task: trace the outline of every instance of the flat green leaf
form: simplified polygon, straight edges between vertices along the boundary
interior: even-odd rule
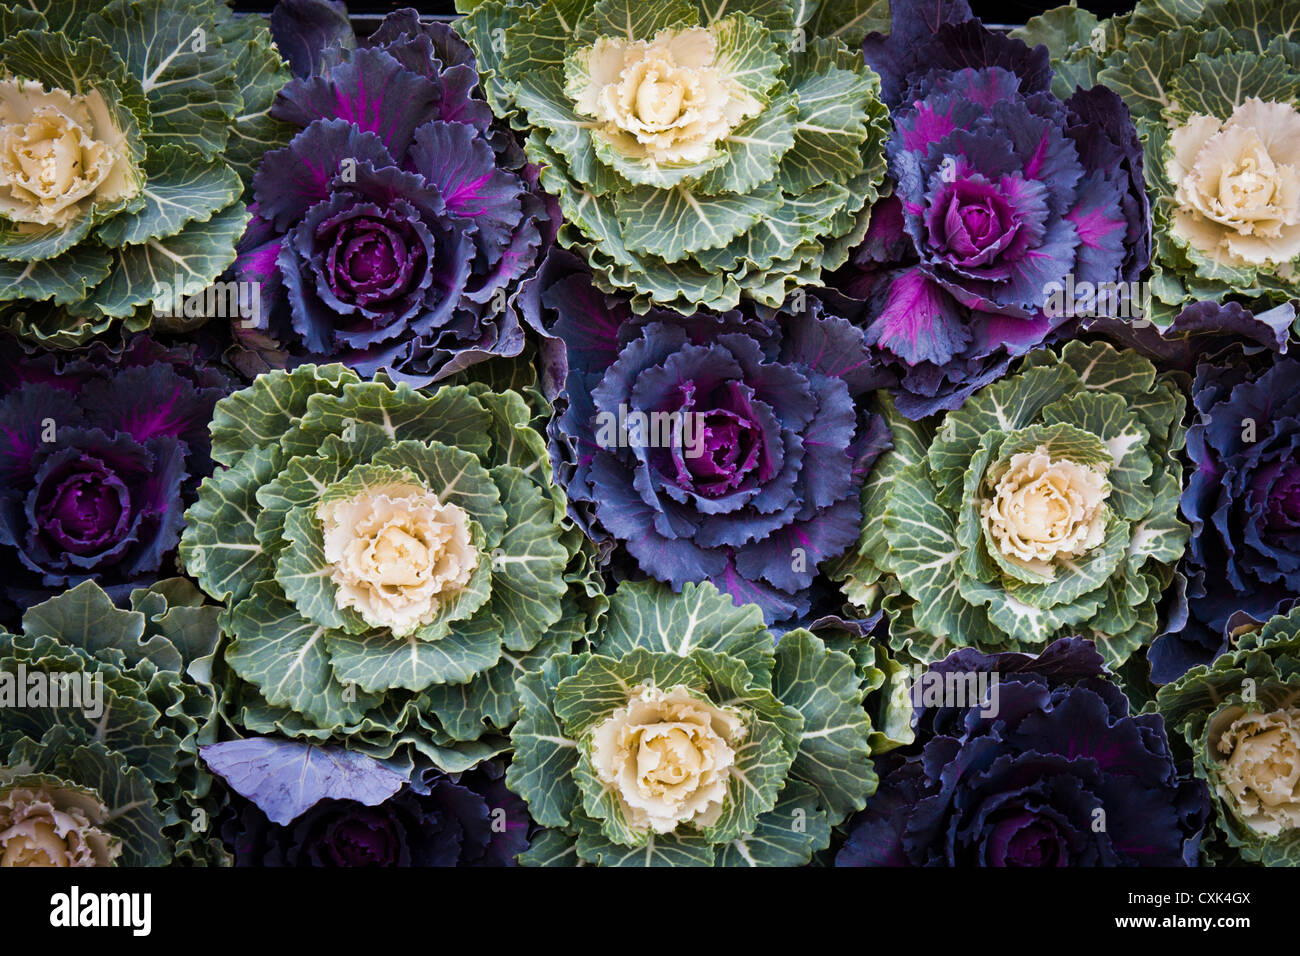
[[[513,651],[528,651],[560,617],[561,599],[566,590],[563,573],[570,554],[557,538],[554,507],[522,471],[511,466],[492,468],[492,479],[500,490],[509,525],[498,546],[487,556],[492,568],[492,595],[490,611],[500,623],[502,643]]]
[[[567,827],[581,797],[571,774],[579,759],[578,741],[567,735],[552,709],[557,688],[561,681],[575,674],[589,656],[561,654],[550,658],[540,670],[526,674],[518,680],[517,689],[521,702],[520,716],[511,733],[514,755],[505,775],[508,787],[526,800],[533,820],[547,827]]]
[[[1257,97],[1266,101],[1291,103],[1300,95],[1300,75],[1284,57],[1233,52],[1212,56],[1201,52],[1169,79],[1169,89],[1177,105],[1167,112],[1167,119],[1179,125],[1193,114],[1203,114],[1225,119],[1248,98]]]
[[[778,699],[799,711],[805,717],[796,755],[790,771],[792,777],[810,784],[817,792],[831,824],[839,824],[853,812],[864,807],[868,797],[876,791],[877,779],[871,764],[868,736],[872,728],[863,707],[863,692],[854,661],[848,655],[827,649],[824,643],[806,630],[798,629],[785,634],[776,645],[776,664],[773,676],[773,692]]]
[[[791,94],[776,99],[758,115],[740,124],[718,143],[726,157],[725,164],[704,176],[699,183],[701,191],[709,194],[749,192],[773,178],[783,158],[794,145],[794,130],[798,115],[798,100]]]
[[[742,660],[755,676],[766,678],[770,675],[772,638],[765,628],[761,612],[753,605],[738,606],[711,583],[687,584],[680,595],[675,595],[662,583],[647,581],[622,583],[611,597],[608,617],[602,635],[594,649],[603,655],[621,657],[638,648],[685,657],[698,647]]]
[[[818,794],[812,785],[791,778],[782,790],[774,807],[760,816],[749,833],[717,848],[717,866],[770,866],[793,867],[806,865],[815,851],[825,848],[830,842],[831,828],[824,810],[818,806]]]
[[[206,289],[233,263],[236,256],[235,246],[252,216],[242,203],[236,202],[206,221],[191,222],[174,235],[112,250],[112,273],[93,291],[93,304],[104,314],[117,317],[129,316],[136,308],[154,300],[167,285]]]
[[[517,861],[521,866],[558,867],[572,867],[585,865],[577,855],[576,846],[576,837],[557,829],[544,829],[534,835],[527,850],[519,854]]]
[[[278,448],[255,448],[241,458],[237,465],[216,472],[201,483],[198,499],[185,514],[186,524],[180,543],[180,558],[189,574],[195,577],[205,592],[219,601],[239,601],[248,596],[254,584],[271,576],[272,562],[255,535],[257,507],[256,493],[279,469],[281,461]]]
[[[327,438],[334,436],[347,441],[361,423],[379,425],[392,443],[408,440],[436,442],[484,457],[491,451],[491,416],[464,386],[444,386],[430,396],[401,383],[394,388],[379,381],[345,385],[341,396],[327,396],[311,401],[295,426],[282,436],[281,445],[290,455],[314,453]]]
[[[220,40],[212,13],[202,5],[180,6],[161,0],[117,0],[86,19],[84,32],[104,39],[123,58],[132,74],[137,77],[150,105],[153,128],[145,137],[153,144],[181,145],[210,159],[226,147],[231,119],[243,104],[232,70],[232,55]]]
[[[827,181],[845,183],[864,169],[862,150],[868,135],[868,108],[878,94],[879,82],[873,73],[828,65],[806,72],[790,82],[791,89],[798,97],[798,113],[794,146],[782,162],[778,183],[784,190],[797,194]],[[820,55],[814,44],[804,56],[810,58]]]
[[[749,193],[708,195],[684,183],[669,190],[640,187],[615,197],[615,208],[623,227],[623,238],[629,250],[658,256],[668,263],[675,263],[696,252],[723,247],[751,228],[766,214],[778,208],[782,202],[780,192],[773,184],[766,184]]]
[[[916,625],[932,635],[951,637],[966,642],[981,632],[980,615],[961,595],[958,585],[959,572],[958,563],[964,553],[957,540],[955,517],[936,501],[936,491],[925,465],[913,465],[902,470],[889,493],[883,518],[885,537],[890,549],[890,570],[897,575],[904,589],[917,602],[914,611]]]
[[[638,648],[616,659],[599,654],[590,656],[573,676],[565,678],[557,687],[552,708],[570,737],[580,737],[619,708],[626,706],[635,688],[641,685],[669,688],[681,685],[692,688],[701,686],[703,679],[699,666],[693,660],[672,654],[656,653]]]
[[[401,688],[419,692],[434,683],[464,683],[496,664],[501,659],[501,645],[498,626],[488,615],[480,615],[470,620],[459,622],[441,639],[432,641],[422,640],[413,635],[403,638],[394,637],[388,630],[373,630],[360,635],[330,631],[326,640],[336,679],[344,683],[355,683],[361,690],[375,692]]]
[[[178,147],[165,146],[152,149],[145,164],[146,180],[142,195],[146,201],[144,208],[136,212],[116,215],[95,232],[101,242],[113,247],[173,236],[191,222],[207,222],[216,213],[230,206],[241,194],[243,185],[235,171],[222,161],[206,161]]]
[[[716,42],[715,65],[726,73],[729,78],[762,102],[766,103],[785,65],[784,58],[785,51],[779,50],[770,31],[759,21],[738,13],[714,22],[710,28]]]
[[[224,158],[246,182],[250,182],[262,157],[269,152],[287,145],[296,128],[269,115],[277,94],[293,76],[274,44],[268,26],[260,17],[244,16],[219,25],[222,41],[238,50],[232,69],[243,104],[233,118]]]
[[[574,814],[574,823],[578,833],[577,850],[580,857],[599,866],[642,867],[712,866],[714,862],[714,849],[707,837],[684,828],[671,834],[649,834],[645,843],[634,847],[620,846],[607,839],[598,824],[581,814]]]
[[[320,728],[336,728],[358,721],[370,709],[378,705],[382,698],[354,689],[350,691],[334,679],[325,639],[328,630],[303,617],[275,583],[264,581],[255,586],[249,597],[233,607],[228,615],[228,628],[237,638],[224,652],[224,659],[239,676],[257,686],[262,696],[273,705],[288,707],[308,717]]]
[[[858,47],[869,32],[889,33],[891,24],[888,0],[795,0],[796,18],[808,37],[833,37],[854,48]]]
[[[48,300],[57,306],[80,302],[109,275],[113,259],[107,250],[95,244],[82,244],[54,258],[28,262],[0,260],[0,301],[28,300],[37,301]]]

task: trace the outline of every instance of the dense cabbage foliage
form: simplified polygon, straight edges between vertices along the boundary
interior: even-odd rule
[[[701,307],[733,309],[743,296],[777,307],[800,285],[815,285],[823,269],[838,267],[865,232],[884,172],[883,142],[888,124],[877,79],[845,44],[860,39],[870,22],[870,3],[792,3],[787,0],[677,0],[654,4],[629,0],[467,0],[460,28],[477,53],[489,100],[498,114],[527,133],[527,156],[542,167],[542,185],[558,198],[564,221],[558,239],[588,261],[602,290],[628,290],[638,313],[658,304],[690,313]]]
[[[609,618],[592,640],[592,652],[557,655],[518,681],[524,708],[510,738],[516,751],[507,773],[507,784],[527,801],[531,816],[546,827],[520,862],[550,866],[571,856],[600,865],[799,865],[829,842],[830,828],[861,807],[875,786],[868,741],[872,725],[863,709],[864,679],[853,659],[800,628],[774,643],[756,607],[739,608],[710,584],[688,585],[680,596],[653,582],[626,583],[611,596]]]
[[[909,423],[893,414],[888,399],[881,400],[894,432],[894,449],[879,460],[865,487],[863,532],[858,549],[839,569],[851,602],[883,606],[891,618],[890,643],[922,661],[939,660],[955,647],[973,646],[985,651],[1030,650],[1054,638],[1078,634],[1093,638],[1107,663],[1116,667],[1157,634],[1159,602],[1187,545],[1188,529],[1177,515],[1186,401],[1174,382],[1139,355],[1102,343],[1069,342],[1060,352],[1033,352],[1015,373],[976,392],[964,406],[936,422]]]
[[[531,425],[534,412],[519,392],[494,392],[482,384],[443,387],[430,395],[381,380],[364,383],[343,366],[302,366],[292,372],[271,372],[217,404],[212,430],[214,458],[226,467],[204,482],[188,516],[180,555],[205,592],[228,605],[221,624],[233,639],[221,656],[232,682],[224,697],[232,720],[247,730],[323,740],[339,737],[355,749],[387,758],[410,748],[447,770],[459,771],[500,750],[518,707],[513,687],[516,672],[583,639],[602,600],[582,534],[568,526],[564,493],[550,481],[543,440]]]
[[[203,290],[235,260],[235,244],[250,218],[240,198],[252,168],[264,151],[283,143],[285,128],[267,114],[274,96],[289,76],[263,20],[238,17],[218,0],[116,0],[94,10],[72,0],[35,0],[0,9],[0,206],[0,306],[0,320],[24,337],[54,348],[77,344],[121,321],[133,331],[149,326],[168,302]]]

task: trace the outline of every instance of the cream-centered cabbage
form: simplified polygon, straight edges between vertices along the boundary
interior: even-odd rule
[[[129,158],[126,136],[117,126],[103,96],[96,89],[82,95],[55,88],[47,90],[38,80],[0,79],[0,216],[14,222],[42,226],[64,226],[86,213],[92,202],[110,203],[136,196],[141,190],[140,176]]]
[[[576,53],[577,70],[570,73],[566,88],[578,113],[594,118],[599,125],[594,133],[624,156],[660,164],[704,162],[718,154],[717,143],[744,120],[760,113],[763,104],[741,85],[717,61],[717,41],[708,28],[692,27],[660,30],[651,41],[603,37]]]
[[[0,790],[0,867],[88,867],[112,865],[121,851],[121,842],[98,827],[106,813],[103,807],[88,796],[63,792],[52,795],[39,790],[16,788],[6,791]]]
[[[472,540],[469,515],[457,505],[441,502],[436,494],[419,485],[394,483],[348,499],[321,502],[317,511],[323,527],[325,559],[329,562],[339,608],[354,608],[368,625],[388,628],[397,636],[404,636],[433,620],[446,600],[465,589],[481,557]]]
[[[1289,104],[1250,98],[1237,107],[1226,121],[1198,113],[1170,134],[1170,155],[1165,168],[1175,188],[1176,208],[1172,231],[1199,251],[1226,265],[1283,265],[1300,255],[1300,114]]]
[[[1013,454],[993,488],[991,496],[979,502],[986,543],[1007,559],[1044,574],[1052,574],[1057,562],[1084,554],[1104,540],[1108,511],[1103,505],[1111,488],[1104,474],[1091,466],[1064,459],[1053,459],[1044,445],[1032,451]]]
[[[1300,825],[1300,708],[1288,707],[1267,713],[1243,712],[1234,718],[1219,736],[1216,747],[1220,761],[1219,793],[1236,808],[1238,817],[1255,832],[1265,836],[1272,836]]]
[[[626,824],[635,831],[669,833],[684,823],[704,828],[716,822],[721,815],[736,757],[736,747],[746,734],[745,722],[737,710],[711,705],[680,685],[666,690],[647,685],[634,688],[626,705],[616,710],[593,730],[590,743],[590,759],[598,779],[619,801]]]

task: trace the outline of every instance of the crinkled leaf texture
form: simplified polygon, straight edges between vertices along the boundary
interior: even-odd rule
[[[180,285],[187,296],[208,287],[235,260],[235,244],[249,217],[240,198],[257,156],[285,141],[285,127],[268,117],[271,101],[289,76],[264,21],[256,17],[237,18],[220,0],[116,0],[93,11],[75,0],[41,0],[26,5],[18,32],[7,33],[0,50],[7,77],[103,99],[108,114],[90,134],[103,141],[121,136],[127,187],[93,191],[62,221],[37,226],[0,211],[0,302],[15,303],[3,319],[19,335],[48,347],[71,347],[123,320],[132,330],[153,322],[156,300],[169,295],[160,287]],[[16,16],[10,7],[0,5],[0,18]]]
[[[1300,435],[1300,399],[1294,386],[1300,375],[1300,363],[1295,357],[1233,349],[1198,364],[1191,392],[1196,417],[1187,432],[1187,452],[1192,465],[1179,505],[1192,530],[1187,555],[1180,568],[1188,613],[1182,627],[1172,627],[1151,647],[1152,680],[1166,684],[1196,664],[1208,664],[1231,647],[1233,634],[1244,627],[1257,626],[1292,607],[1300,593],[1300,464],[1296,461]]]
[[[871,608],[883,606],[891,618],[890,645],[923,663],[941,659],[956,647],[971,646],[988,651],[1031,649],[1057,637],[1079,634],[1092,638],[1109,666],[1118,666],[1159,632],[1157,607],[1188,542],[1188,529],[1178,516],[1185,399],[1170,376],[1161,376],[1147,359],[1103,342],[1070,342],[1059,353],[1045,349],[1028,355],[1017,372],[984,388],[935,424],[905,422],[886,399],[883,409],[894,432],[894,449],[883,457],[863,491],[864,519],[857,554],[835,569],[850,600]],[[1096,464],[1109,480],[1105,539],[1044,577],[1010,564],[981,524],[980,502],[993,494],[988,473],[1012,454],[1044,447],[1053,459]]]
[[[890,438],[883,419],[862,406],[864,396],[881,383],[861,330],[809,295],[776,314],[751,306],[720,315],[702,311],[689,317],[659,309],[636,316],[626,298],[601,293],[584,263],[571,253],[556,249],[521,294],[525,317],[544,337],[544,387],[555,393],[561,410],[550,429],[552,461],[580,522],[603,548],[620,541],[644,572],[679,589],[688,582],[713,581],[738,602],[759,605],[769,623],[807,614],[819,566],[844,552],[858,536],[858,490]]]
[[[863,707],[864,680],[853,659],[804,630],[791,631],[775,642],[755,607],[738,607],[710,584],[687,584],[680,595],[655,582],[623,583],[612,596],[606,625],[592,638],[591,653],[554,656],[518,680],[523,710],[510,738],[516,753],[506,774],[509,787],[527,801],[532,818],[550,828],[520,860],[530,865],[572,865],[578,861],[607,866],[801,865],[828,843],[831,827],[862,806],[876,785],[870,759],[871,723]],[[632,688],[650,685],[663,689],[684,686],[705,703],[734,708],[746,726],[718,819],[707,825],[681,823],[665,834],[639,830],[628,821],[616,795],[603,784],[592,763],[593,732],[616,710],[626,705]]]
[[[125,602],[130,592],[168,576],[179,540],[183,510],[193,499],[200,479],[212,472],[207,427],[216,401],[230,390],[231,382],[192,346],[164,347],[142,333],[114,347],[100,341],[82,354],[35,353],[8,339],[0,356],[0,566],[0,589],[20,611],[84,580],[94,580],[115,599]]]
[[[418,388],[448,378],[483,360],[520,355],[525,341],[514,303],[516,287],[554,238],[556,213],[506,123],[495,121],[479,87],[473,52],[446,23],[422,23],[413,9],[392,13],[359,45],[336,4],[314,0],[278,6],[272,27],[289,50],[299,75],[280,90],[269,114],[294,132],[287,146],[265,154],[253,180],[254,218],[240,244],[233,276],[260,289],[259,312],[234,330],[242,348],[272,355],[279,363],[340,361],[368,377],[381,370]]]
[[[1060,86],[1101,82],[1123,97],[1133,115],[1144,148],[1147,186],[1151,197],[1154,238],[1149,317],[1163,328],[1189,304],[1202,300],[1219,301],[1231,294],[1257,303],[1259,312],[1296,297],[1296,256],[1293,242],[1277,246],[1275,261],[1261,262],[1224,254],[1224,249],[1238,241],[1236,229],[1199,229],[1188,225],[1186,197],[1178,198],[1180,183],[1171,178],[1170,163],[1176,157],[1174,132],[1195,115],[1226,121],[1238,107],[1253,99],[1294,106],[1300,89],[1300,44],[1295,43],[1294,24],[1299,10],[1293,1],[1263,4],[1240,0],[1173,2],[1142,0],[1131,13],[1099,22],[1085,12],[1062,8],[1030,21],[1020,36],[1048,45]],[[1293,146],[1274,140],[1271,163],[1294,165]],[[1265,123],[1264,137],[1283,135],[1283,127],[1276,119]],[[1190,168],[1189,153],[1183,153],[1184,168]]]
[[[685,0],[654,7],[631,0],[490,0],[463,4],[460,28],[475,50],[492,108],[526,134],[526,154],[542,168],[541,185],[557,197],[564,219],[559,241],[589,261],[601,289],[629,291],[636,312],[661,304],[688,313],[702,306],[722,310],[735,307],[743,296],[777,307],[798,287],[816,283],[823,269],[838,268],[864,232],[884,174],[883,142],[888,124],[876,77],[847,46],[880,20],[879,5],[748,0],[726,3]],[[581,52],[600,38],[649,42],[660,30],[709,29],[717,54],[710,62],[743,92],[744,118],[681,158],[655,159],[600,131],[575,96],[596,83]]]
[[[1054,95],[1046,50],[989,30],[971,16],[967,4],[897,0],[890,6],[895,27],[889,35],[871,34],[863,45],[866,62],[880,74],[895,128],[887,144],[892,195],[875,207],[867,236],[843,267],[825,278],[826,285],[849,299],[838,311],[863,323],[878,361],[890,371],[898,412],[915,419],[959,407],[972,392],[1003,375],[1017,356],[1067,337],[1084,315],[1142,316],[1141,275],[1149,260],[1150,232],[1142,149],[1123,100],[1101,86]]]
[[[985,654],[970,648],[958,650],[927,670],[916,694],[917,746],[889,754],[879,761],[881,785],[864,812],[856,817],[835,862],[842,866],[1195,866],[1211,814],[1206,787],[1176,764],[1161,716],[1151,713],[1135,714],[1090,641],[1067,637],[1049,644],[1037,657],[1013,652]]]
[[[1245,715],[1262,714],[1295,707],[1300,699],[1300,610],[1292,610],[1289,614],[1272,618],[1259,630],[1245,630],[1234,646],[1209,665],[1197,665],[1171,684],[1160,689],[1157,698],[1158,708],[1172,730],[1181,732],[1193,754],[1196,775],[1207,782],[1216,806],[1218,826],[1231,855],[1248,862],[1293,867],[1300,858],[1300,827],[1282,825],[1267,833],[1246,809],[1225,781],[1225,767],[1230,754],[1220,749],[1218,744],[1233,722]],[[1275,805],[1284,808],[1294,803],[1279,791]]]
[[[0,710],[0,792],[33,774],[48,775],[94,794],[108,810],[106,829],[121,839],[123,865],[164,865],[176,861],[221,863],[225,852],[205,835],[224,798],[212,790],[212,777],[198,760],[198,746],[215,741],[218,727],[217,694],[209,679],[220,635],[217,607],[203,604],[203,595],[186,579],[174,578],[131,593],[131,610],[119,609],[97,585],[88,581],[27,611],[20,634],[0,633],[0,674],[68,674],[102,683],[102,711],[96,705],[94,690],[87,699],[70,696],[59,701],[76,707],[18,707],[8,700]]]
[[[214,458],[226,467],[203,484],[181,540],[181,558],[206,592],[227,605],[222,625],[232,639],[220,657],[229,685],[223,699],[231,720],[249,732],[335,744],[409,768],[431,764],[456,773],[504,749],[504,733],[516,715],[515,676],[585,637],[603,607],[602,588],[583,536],[567,522],[565,496],[551,481],[543,441],[530,422],[547,407],[533,391],[536,408],[514,391],[493,392],[484,384],[445,386],[430,394],[383,379],[365,383],[346,367],[303,365],[291,372],[269,372],[217,405],[212,428]],[[355,609],[341,605],[324,551],[318,505],[326,496],[342,500],[396,479],[425,488],[466,513],[478,563],[463,590],[439,604],[431,620],[400,636],[388,625],[368,624]]]

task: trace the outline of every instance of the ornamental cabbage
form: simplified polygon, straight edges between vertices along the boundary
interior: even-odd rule
[[[558,198],[564,218],[559,241],[589,261],[600,289],[631,292],[633,310],[644,313],[653,303],[689,313],[699,308],[733,309],[744,295],[775,308],[797,287],[816,284],[823,268],[837,268],[864,234],[883,174],[886,113],[878,98],[878,80],[845,45],[864,35],[873,3],[792,3],[788,0],[675,0],[665,3],[612,0],[466,0],[460,28],[477,53],[489,100],[497,113],[527,133],[526,153],[542,170],[541,185]]]
[[[854,299],[876,356],[893,374],[897,410],[911,419],[958,407],[972,392],[1004,374],[1013,359],[1057,337],[1075,316],[1143,308],[1132,294],[1149,257],[1148,211],[1142,180],[1142,151],[1123,101],[1104,87],[1082,90],[1060,99],[1051,94],[1047,52],[986,29],[963,2],[939,4],[897,0],[891,6],[895,28],[887,38],[873,33],[863,45],[867,64],[879,73],[895,127],[887,146],[893,195],[878,205],[867,236],[847,265],[826,279],[828,286]]]
[[[444,387],[430,395],[381,379],[366,383],[341,365],[303,365],[291,372],[271,371],[217,405],[212,426],[213,457],[225,467],[203,483],[181,541],[181,560],[207,593],[227,604],[222,627],[232,638],[219,659],[229,718],[247,731],[341,743],[384,759],[428,760],[456,773],[499,751],[516,709],[515,673],[584,637],[601,592],[582,534],[567,523],[565,494],[552,484],[543,439],[531,426],[535,412],[516,391],[494,392],[481,383]]]
[[[704,312],[689,317],[658,309],[636,317],[625,299],[606,295],[593,286],[591,273],[573,255],[557,250],[521,297],[530,322],[557,341],[547,369],[550,383],[568,402],[551,427],[551,451],[558,477],[596,541],[620,541],[645,573],[680,590],[687,582],[712,581],[739,603],[757,603],[770,623],[808,612],[810,590],[822,563],[843,553],[858,538],[859,489],[873,462],[889,442],[884,420],[859,406],[858,399],[878,384],[861,330],[800,293],[786,309],[765,321],[750,307],[720,315]]]
[[[266,153],[253,180],[254,215],[233,273],[238,280],[258,283],[262,294],[259,320],[240,323],[233,333],[248,346],[263,349],[276,342],[295,356],[347,364],[367,377],[381,369],[418,387],[447,377],[487,357],[519,355],[525,342],[512,297],[514,283],[530,269],[554,231],[547,203],[517,145],[482,100],[472,52],[446,24],[421,24],[413,9],[391,14],[358,49],[340,45],[310,52],[322,62],[318,73],[294,79],[279,92],[271,114],[299,130],[286,148]]]
[[[524,708],[510,738],[516,752],[505,776],[509,787],[526,800],[532,817],[546,827],[519,861],[527,865],[573,865],[579,861],[608,866],[790,866],[803,864],[829,843],[830,829],[863,805],[875,786],[868,739],[872,727],[863,707],[863,677],[853,659],[802,629],[787,632],[775,645],[755,606],[738,607],[710,584],[688,585],[679,596],[656,582],[624,582],[611,597],[608,620],[592,640],[592,652],[556,655],[518,681]]]
[[[1211,811],[1205,787],[1175,766],[1163,721],[1157,714],[1130,715],[1128,701],[1107,672],[1090,642],[1070,637],[1050,644],[1037,658],[1017,653],[982,654],[970,648],[956,651],[926,671],[926,679],[954,687],[985,687],[985,694],[932,706],[924,690],[916,694],[917,747],[891,753],[878,761],[882,783],[857,819],[835,861],[841,866],[1194,866]]]
[[[1182,512],[1192,528],[1189,546],[1183,566],[1189,617],[1184,627],[1161,637],[1151,648],[1152,678],[1159,683],[1170,682],[1195,664],[1210,664],[1230,647],[1231,635],[1240,628],[1259,624],[1289,609],[1300,595],[1300,438],[1300,360],[1290,356],[1267,362],[1251,361],[1234,351],[1199,365],[1191,394],[1198,418],[1187,431],[1187,452],[1193,466],[1181,499]]]
[[[237,19],[225,3],[212,0],[115,0],[93,12],[70,0],[35,0],[20,6],[0,6],[4,38],[0,45],[0,303],[17,303],[0,312],[0,320],[25,337],[56,348],[76,344],[122,320],[134,331],[151,325],[155,300],[169,298],[166,288],[179,285],[185,295],[206,288],[235,259],[235,244],[249,217],[240,199],[255,159],[282,140],[282,126],[266,114],[277,89],[289,78],[264,23],[256,16]]]
[[[82,355],[30,355],[10,341],[0,361],[0,590],[20,610],[82,581],[95,580],[117,600],[172,573],[184,509],[193,500],[200,479],[212,472],[207,425],[216,402],[231,388],[224,375],[201,361],[194,347],[163,347],[142,333],[114,349],[100,341]]]
[[[1217,812],[1218,826],[1231,853],[1248,862],[1293,866],[1300,860],[1300,708],[1296,707],[1300,651],[1300,609],[1272,619],[1260,630],[1245,629],[1233,647],[1208,666],[1198,665],[1158,692],[1158,707],[1171,729],[1181,732],[1192,751],[1196,774],[1209,785]]]
[[[1139,3],[1131,14],[1100,23],[1080,13],[1059,12],[1028,27],[1035,38],[1046,41],[1072,76],[1091,75],[1119,93],[1129,105],[1145,148],[1147,183],[1152,200],[1155,242],[1150,283],[1154,299],[1151,318],[1165,326],[1187,302],[1234,294],[1275,304],[1297,297],[1296,265],[1300,260],[1300,78],[1300,46],[1290,37],[1300,6],[1292,0],[1264,5],[1238,0],[1197,0],[1184,4]]]
[[[220,805],[209,774],[196,758],[199,745],[216,739],[216,695],[205,679],[219,639],[218,608],[202,605],[202,595],[186,579],[174,578],[131,593],[131,610],[118,609],[97,585],[89,581],[27,611],[20,633],[0,632],[0,866],[163,866],[176,860],[223,863],[225,852],[205,834]]]
[[[1030,649],[1057,637],[1081,634],[1094,640],[1108,665],[1117,666],[1158,633],[1157,606],[1187,543],[1188,529],[1177,517],[1185,400],[1170,375],[1159,376],[1146,358],[1104,344],[1074,341],[1058,353],[1044,349],[1027,356],[1017,373],[982,389],[939,422],[906,422],[881,400],[894,432],[894,448],[878,462],[863,490],[864,522],[857,553],[837,568],[852,603],[883,606],[891,618],[890,642],[923,662],[943,658],[952,648],[971,645],[985,651]]]

